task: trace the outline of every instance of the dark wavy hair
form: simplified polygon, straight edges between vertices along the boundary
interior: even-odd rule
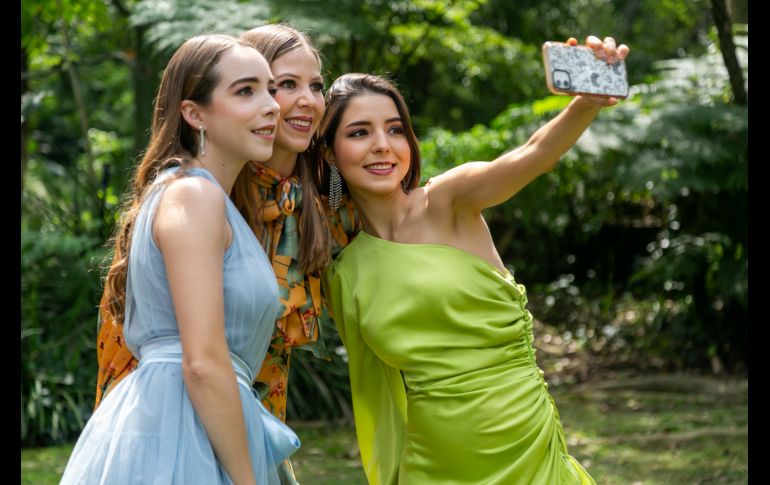
[[[399,91],[391,81],[381,76],[359,73],[348,73],[337,78],[332,84],[325,95],[326,107],[325,115],[319,127],[318,136],[320,144],[314,155],[317,167],[315,181],[322,193],[329,193],[329,167],[324,147],[333,148],[336,133],[342,118],[352,99],[363,94],[382,94],[392,99],[403,122],[403,127],[410,150],[411,156],[409,169],[402,184],[407,192],[412,190],[418,186],[421,174],[420,170],[421,158],[418,140],[413,129],[407,105]],[[348,192],[343,179],[343,194]]]

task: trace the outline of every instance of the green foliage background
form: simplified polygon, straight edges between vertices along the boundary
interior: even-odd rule
[[[541,42],[590,35],[613,35],[633,48],[628,63],[633,95],[619,106],[605,111],[557,169],[535,181],[513,199],[485,214],[502,257],[529,290],[532,313],[564,336],[612,365],[739,373],[747,372],[748,286],[748,109],[734,103],[706,0],[549,0],[510,2],[504,0],[412,1],[358,0],[267,0],[262,2],[198,0],[135,1],[25,0],[22,4],[21,184],[22,188],[21,267],[22,446],[40,445],[73,440],[90,414],[94,396],[96,315],[102,272],[119,202],[132,168],[146,142],[153,98],[162,68],[175,47],[189,36],[208,30],[236,34],[266,22],[285,21],[309,31],[324,55],[326,82],[347,71],[386,73],[398,83],[409,103],[423,151],[425,178],[468,160],[490,160],[521,143],[568,102],[549,95],[544,85],[540,49]],[[344,351],[325,358],[298,351],[292,365],[288,417],[298,419],[350,417]],[[734,32],[745,83],[748,78],[748,30],[736,23]],[[744,22],[745,2],[731,2],[736,21]],[[339,339],[329,330],[329,345],[339,348]]]

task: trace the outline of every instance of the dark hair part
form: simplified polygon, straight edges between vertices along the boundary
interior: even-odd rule
[[[317,274],[327,266],[331,257],[332,238],[328,228],[326,218],[320,206],[319,192],[313,179],[312,159],[309,155],[317,143],[317,138],[314,134],[308,149],[298,155],[295,171],[301,184],[304,203],[299,219],[299,267],[304,274]],[[306,34],[284,24],[268,24],[249,30],[241,35],[240,39],[247,42],[258,50],[265,57],[269,64],[283,56],[298,49],[305,49],[317,58],[320,72],[322,65],[322,60],[319,52]],[[244,170],[233,188],[233,196],[238,195],[243,204],[239,208],[256,234],[261,234],[262,226],[260,215],[263,203],[259,198],[240,196],[249,193],[251,171]]]
[[[251,46],[233,37],[219,34],[197,36],[189,39],[176,50],[165,69],[155,99],[149,144],[133,174],[131,186],[123,201],[121,217],[112,240],[114,247],[113,259],[106,276],[105,285],[110,296],[109,311],[116,322],[123,322],[125,315],[125,297],[128,262],[133,226],[147,189],[161,172],[173,166],[185,167],[198,152],[198,132],[185,121],[181,113],[182,100],[191,100],[206,106],[211,100],[212,92],[220,80],[217,66],[223,54],[235,45]]]
[[[365,94],[382,94],[392,99],[402,120],[404,132],[410,149],[411,157],[409,170],[404,180],[403,186],[408,193],[419,185],[421,158],[418,141],[413,129],[407,105],[399,91],[392,82],[381,76],[359,73],[348,73],[337,78],[332,84],[325,95],[326,107],[326,113],[319,127],[318,136],[322,146],[332,148],[338,127],[345,112],[351,100],[357,96]],[[329,187],[329,169],[323,151],[318,149],[315,157],[318,171],[316,182],[324,193],[328,193]],[[343,179],[343,192],[348,193],[347,188]]]

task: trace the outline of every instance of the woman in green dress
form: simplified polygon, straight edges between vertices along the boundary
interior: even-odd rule
[[[326,95],[327,109],[320,130],[322,164],[317,182],[329,192],[332,205],[339,192],[349,193],[362,218],[362,230],[329,267],[324,278],[325,293],[348,355],[356,428],[365,472],[370,484],[594,484],[593,479],[568,452],[558,413],[534,358],[531,314],[526,309],[526,291],[504,267],[480,211],[506,201],[534,179],[552,169],[603,108],[617,103],[616,99],[578,95],[559,115],[536,131],[526,144],[490,162],[469,162],[454,168],[418,187],[421,157],[404,100],[391,83],[378,76],[346,73],[333,83]],[[592,36],[586,42],[609,63],[625,58],[629,48],[606,37],[603,42]]]

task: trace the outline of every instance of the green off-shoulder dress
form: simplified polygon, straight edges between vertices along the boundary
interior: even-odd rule
[[[326,295],[348,355],[355,422],[363,465],[369,484],[505,484],[594,484],[593,480],[575,459],[568,455],[559,415],[534,358],[532,324],[524,287],[484,259],[456,248],[442,245],[393,243],[362,232],[343,250],[324,275]]]

